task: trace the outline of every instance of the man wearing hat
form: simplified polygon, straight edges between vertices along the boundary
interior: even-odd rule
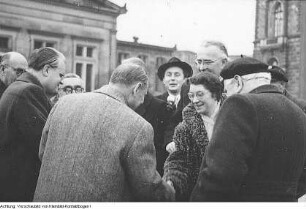
[[[210,143],[207,148],[201,167],[198,180],[191,197],[192,201],[267,201],[295,201],[305,193],[305,181],[306,131],[306,117],[301,109],[287,98],[283,94],[276,86],[270,85],[271,75],[267,70],[267,65],[255,59],[245,57],[226,64],[220,75],[224,78],[224,87],[229,97],[225,100],[217,118]]]
[[[174,151],[175,147],[174,142],[172,142],[172,138],[174,129],[178,123],[182,121],[182,111],[184,107],[183,102],[181,98],[181,89],[184,82],[186,78],[191,77],[193,72],[191,66],[187,63],[182,61],[176,57],[172,57],[168,62],[162,65],[158,68],[158,72],[157,74],[160,80],[165,84],[166,92],[156,97],[167,102],[169,107],[172,107],[173,111],[174,111],[170,120],[170,123],[165,132],[164,144],[168,152]]]
[[[268,70],[271,74],[271,84],[276,86],[280,88],[280,90],[282,90],[284,95],[290,100],[294,102],[296,104],[306,113],[306,101],[302,99],[298,98],[291,94],[286,90],[285,85],[287,84],[288,80],[287,76],[285,75],[285,71],[281,68],[277,66],[270,66],[269,65]]]

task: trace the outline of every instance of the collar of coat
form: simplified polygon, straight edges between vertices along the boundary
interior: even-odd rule
[[[283,91],[278,88],[278,87],[273,85],[267,84],[268,85],[263,85],[256,88],[249,93],[253,93],[258,94],[263,93],[276,93],[283,94]]]
[[[32,83],[41,87],[42,88],[43,88],[42,84],[40,82],[37,77],[36,77],[32,74],[28,72],[24,72],[23,74],[22,72],[22,75],[18,77],[16,81],[20,81],[30,83]]]
[[[124,97],[120,92],[113,88],[108,85],[106,85],[102,87],[101,88],[94,91],[94,92],[103,94],[107,95],[112,98],[117,100],[122,103],[127,104],[127,103]]]

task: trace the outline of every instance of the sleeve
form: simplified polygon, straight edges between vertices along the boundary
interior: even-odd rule
[[[43,92],[41,88],[35,86],[31,86],[24,90],[16,102],[14,106],[14,116],[17,128],[20,133],[23,137],[24,140],[27,140],[28,147],[32,153],[38,154],[39,145],[43,128],[45,124],[48,114],[51,108],[50,104],[47,101]]]
[[[53,114],[58,104],[57,102],[52,109],[48,117],[42,132],[41,141],[40,139],[39,151],[38,155],[40,160],[42,161],[43,156],[45,149],[48,137],[48,136],[50,125],[51,119],[52,121]]]
[[[187,164],[187,148],[188,138],[191,137],[185,126],[181,123],[176,127],[173,139],[175,143],[176,147],[176,151],[170,154],[165,163],[164,168],[164,174],[163,179],[172,181],[176,192],[176,200],[189,200],[185,198],[190,195],[188,193],[189,186],[188,188],[189,178],[189,168]]]
[[[235,95],[228,98],[224,103],[217,118],[213,132],[212,138],[204,156],[196,186],[193,191],[191,197],[191,201],[235,201],[243,178],[247,174],[248,170],[247,162],[253,151],[256,143],[256,139],[258,128],[257,115],[255,109],[251,103],[247,98],[240,95]]]
[[[136,137],[128,151],[126,157],[124,157],[124,161],[123,165],[126,169],[128,181],[132,188],[132,192],[138,201],[174,201],[174,191],[166,182],[162,180],[160,176],[156,170],[156,161],[155,150],[153,142],[153,130],[151,124],[145,123],[138,133]]]
[[[302,174],[300,178],[298,183],[297,198],[299,198],[304,195],[306,194],[306,158],[305,160],[304,167],[302,173]]]

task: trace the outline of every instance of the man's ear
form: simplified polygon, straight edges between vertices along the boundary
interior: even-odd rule
[[[142,85],[141,83],[137,83],[133,88],[133,94],[134,94],[138,93]]]
[[[44,67],[42,69],[42,75],[46,77],[50,76],[49,75],[49,73],[50,69],[48,68],[50,68],[49,65],[44,65]]]
[[[237,75],[235,75],[234,78],[235,81],[237,86],[238,92],[236,93],[240,93],[242,91],[243,87],[243,81],[241,76]]]

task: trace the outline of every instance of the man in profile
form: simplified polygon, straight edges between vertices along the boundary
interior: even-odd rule
[[[275,86],[270,84],[272,75],[267,70],[267,65],[255,59],[246,57],[230,62],[223,68],[221,75],[224,79],[224,87],[228,96],[221,108],[216,120],[211,140],[206,150],[201,167],[198,180],[191,197],[191,201],[239,201],[258,202],[272,201],[276,202],[283,201],[295,201],[306,192],[305,178],[306,134],[306,116],[300,108],[283,95],[282,91]]]
[[[40,156],[42,164],[35,193],[34,201],[40,201],[47,202],[51,201],[64,202],[69,201],[84,202],[98,202],[105,201],[109,202],[122,201],[167,201],[174,200],[174,189],[164,182],[156,170],[156,161],[153,140],[153,128],[149,123],[134,111],[144,100],[148,87],[148,77],[143,66],[127,63],[118,66],[114,71],[110,79],[109,85],[104,86],[96,91],[77,95],[73,94],[65,96],[54,106],[45,125],[40,146]]]
[[[10,52],[3,54],[0,58],[0,98],[7,87],[17,79],[28,67],[28,63],[25,57],[19,53],[17,52]]]

